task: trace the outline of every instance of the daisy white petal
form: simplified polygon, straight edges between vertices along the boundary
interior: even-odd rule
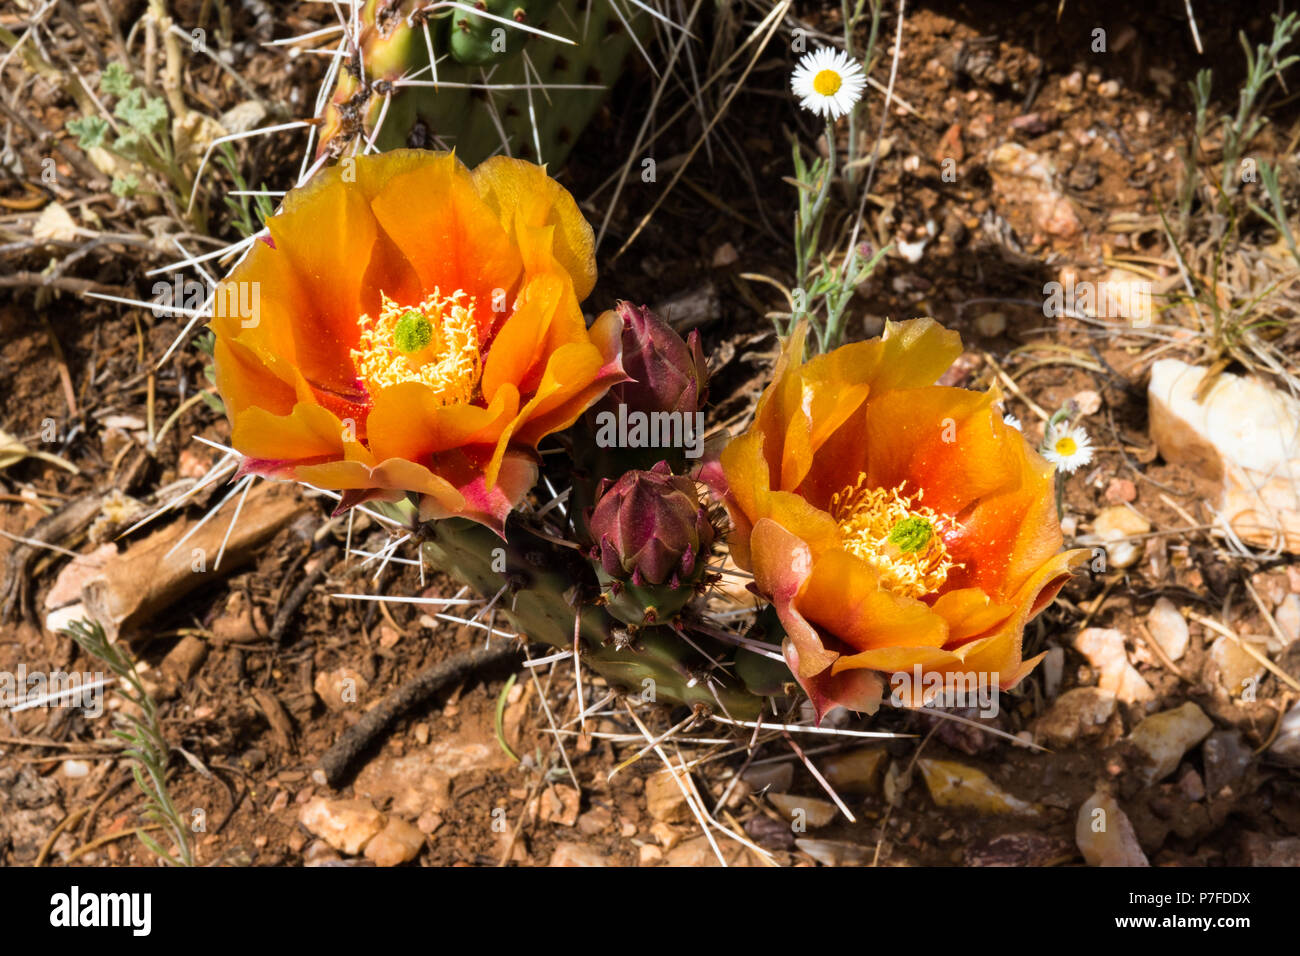
[[[1069,474],[1090,463],[1093,457],[1093,451],[1089,436],[1083,428],[1077,426],[1073,428],[1051,428],[1045,438],[1043,456],[1050,462],[1056,465],[1062,473]]]
[[[791,87],[804,108],[833,120],[849,113],[861,97],[866,86],[866,78],[859,63],[842,51],[827,47],[818,49],[802,57],[792,75]]]

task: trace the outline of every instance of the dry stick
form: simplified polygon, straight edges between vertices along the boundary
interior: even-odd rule
[[[359,722],[344,733],[321,759],[320,769],[329,785],[337,785],[355,757],[368,747],[372,741],[405,712],[424,701],[443,687],[466,678],[474,671],[506,661],[518,653],[515,640],[497,640],[477,649],[452,656],[429,667],[390,694],[378,705],[366,713]]]
[[[314,587],[324,579],[337,557],[337,547],[328,547],[322,553],[315,569],[304,577],[285,599],[275,614],[269,634],[270,642],[279,645],[288,626],[294,616]]]
[[[65,830],[75,827],[88,812],[88,808],[83,807],[66,816],[55,828],[40,851],[33,866],[37,868],[41,867],[49,855],[57,839]]]

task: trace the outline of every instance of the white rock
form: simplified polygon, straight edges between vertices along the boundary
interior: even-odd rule
[[[1099,732],[1115,712],[1116,696],[1113,692],[1095,687],[1081,687],[1070,690],[1055,700],[1049,710],[1035,723],[1034,732],[1052,747],[1063,747],[1074,743],[1078,738]]]
[[[344,666],[331,671],[322,671],[317,673],[314,683],[314,689],[316,694],[329,710],[339,712],[351,709],[360,712],[361,702],[369,686],[365,678],[355,669]]]
[[[1153,700],[1155,696],[1153,690],[1129,661],[1125,648],[1125,635],[1118,630],[1106,628],[1087,628],[1077,635],[1074,642],[1076,648],[1100,674],[1098,685],[1100,689],[1112,692],[1121,702],[1128,703]]]
[[[79,602],[52,611],[47,614],[44,621],[45,629],[53,633],[58,633],[71,624],[86,617],[87,613],[83,603]]]
[[[1044,689],[1047,698],[1055,698],[1058,694],[1063,676],[1065,660],[1065,652],[1063,648],[1054,646],[1047,651],[1043,661]]]
[[[802,824],[814,828],[825,826],[834,820],[838,811],[834,804],[829,801],[811,797],[769,792],[766,799],[788,820],[797,825]]]
[[[33,238],[40,241],[51,240],[63,242],[72,242],[79,234],[79,228],[65,207],[57,202],[51,202],[41,211],[32,228]]]
[[[1189,639],[1189,629],[1186,621],[1172,601],[1165,597],[1160,597],[1147,616],[1147,624],[1153,638],[1168,657],[1175,662],[1185,654]]]
[[[62,568],[44,601],[47,610],[54,610],[80,600],[83,583],[99,574],[106,559],[116,554],[117,548],[113,543],[105,543],[88,554],[80,554]]]
[[[1282,600],[1274,612],[1274,618],[1288,646],[1300,638],[1300,595],[1294,594],[1288,594]]]
[[[1288,766],[1300,767],[1300,702],[1290,709],[1282,720],[1279,732],[1267,752],[1270,758]]]
[[[824,866],[858,866],[870,863],[874,856],[873,848],[842,841],[819,840],[813,839],[795,839],[796,847]]]
[[[1217,377],[1202,403],[1193,398],[1207,371],[1170,358],[1153,364],[1148,392],[1150,434],[1166,461],[1187,464],[1208,479],[1220,484],[1221,490],[1215,507],[1237,536],[1255,547],[1300,552],[1300,496],[1296,492],[1300,473],[1300,401],[1265,383],[1225,373]]]
[[[1150,759],[1150,764],[1135,771],[1148,785],[1162,779],[1174,771],[1185,753],[1206,737],[1213,729],[1213,724],[1196,703],[1188,702],[1177,708],[1152,715],[1141,722],[1130,734],[1129,740]]]
[[[365,857],[381,867],[389,867],[396,866],[414,859],[419,853],[425,842],[424,834],[416,827],[402,819],[392,818],[381,831],[368,841],[365,848]]]
[[[1213,672],[1220,686],[1232,696],[1251,699],[1264,672],[1265,668],[1256,657],[1250,654],[1237,641],[1222,635],[1215,640],[1210,649],[1208,664],[1212,666]],[[1267,639],[1244,635],[1240,640],[1249,644],[1262,654],[1267,645]]]
[[[357,854],[385,827],[385,817],[368,802],[361,800],[328,800],[318,796],[305,804],[300,812],[299,821],[308,831],[324,840],[335,849],[348,854]]]
[[[556,845],[548,865],[552,867],[606,867],[610,866],[608,858],[595,848],[587,845],[570,842],[561,842]]]
[[[1081,806],[1077,820],[1075,840],[1088,865],[1106,867],[1147,867],[1149,863],[1138,842],[1135,831],[1127,817],[1111,795],[1098,791]]]
[[[1007,326],[1007,319],[1003,312],[991,311],[982,314],[975,318],[974,323],[977,332],[983,337],[994,338],[1002,334]]]
[[[1106,544],[1107,555],[1111,565],[1118,568],[1130,567],[1138,561],[1144,549],[1144,541],[1130,538],[1145,534],[1151,530],[1149,522],[1131,508],[1120,505],[1103,509],[1093,521],[1093,533]]]

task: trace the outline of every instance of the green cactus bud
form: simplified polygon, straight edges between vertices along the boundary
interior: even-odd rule
[[[631,634],[606,608],[586,599],[599,589],[589,563],[576,552],[535,535],[514,518],[508,523],[506,543],[485,526],[460,519],[448,519],[420,525],[425,554],[431,563],[465,583],[484,596],[494,595],[505,582],[513,594],[498,605],[498,619],[504,619],[521,634],[563,650],[573,648],[576,618],[583,664],[603,676],[613,687],[648,700],[720,709],[737,719],[753,719],[762,709],[765,698],[715,670],[707,681],[700,678],[709,672],[710,661],[668,626],[642,627]],[[734,649],[698,632],[690,639],[709,656],[723,660]],[[380,508],[403,521],[411,521],[412,507],[379,503]],[[505,547],[505,571],[498,561],[498,550]]]
[[[716,533],[691,478],[673,475],[667,463],[661,461],[649,471],[630,471],[602,492],[587,524],[596,543],[591,554],[601,581],[609,586],[608,605],[611,614],[629,624],[638,626],[661,623],[672,618],[689,602],[706,571],[707,559]]]

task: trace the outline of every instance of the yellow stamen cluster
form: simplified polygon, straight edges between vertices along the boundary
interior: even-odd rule
[[[866,475],[861,473],[856,482],[832,497],[829,510],[839,526],[844,549],[867,562],[880,574],[883,586],[896,593],[915,598],[935,592],[943,586],[949,573],[956,567],[946,549],[941,533],[952,520],[918,504],[923,492],[908,497],[901,492],[902,485],[891,489],[863,487]]]
[[[813,80],[813,89],[822,96],[831,96],[837,93],[841,88],[843,81],[840,73],[832,69],[823,69],[817,73]]]
[[[1073,437],[1069,435],[1064,435],[1056,439],[1054,446],[1055,452],[1063,457],[1070,457],[1076,454],[1078,447],[1077,443]]]
[[[483,371],[472,298],[461,289],[446,297],[436,288],[433,293],[415,306],[400,306],[381,292],[381,310],[377,319],[363,314],[358,320],[361,331],[358,347],[350,352],[358,376],[371,392],[409,381],[422,382],[434,391],[441,405],[469,403],[473,398]]]

